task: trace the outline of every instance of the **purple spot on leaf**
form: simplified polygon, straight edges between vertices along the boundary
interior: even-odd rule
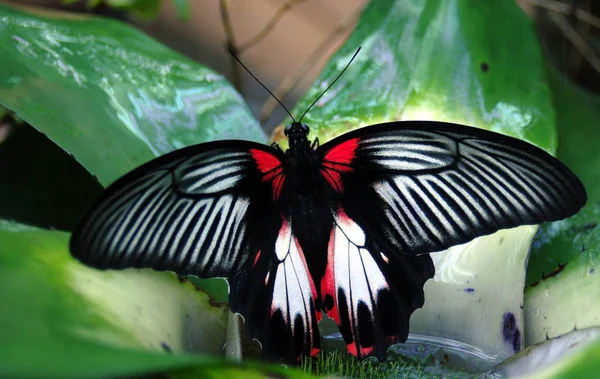
[[[508,312],[503,315],[502,328],[502,334],[505,342],[511,345],[515,353],[519,352],[521,347],[521,341],[520,330],[517,328],[516,319],[513,313]]]
[[[161,346],[166,352],[171,353],[172,353],[172,351],[168,344],[164,342],[161,342]]]

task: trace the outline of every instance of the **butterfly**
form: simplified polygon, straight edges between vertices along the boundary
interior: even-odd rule
[[[259,340],[266,358],[294,361],[303,356],[316,356],[321,345],[318,323],[326,313],[337,323],[349,352],[360,359],[373,355],[383,360],[389,345],[407,340],[410,315],[424,304],[423,284],[435,274],[430,254],[501,229],[562,219],[575,214],[586,202],[586,191],[576,176],[560,161],[529,143],[497,133],[456,124],[430,121],[406,121],[378,124],[351,131],[320,146],[308,139],[309,127],[301,122],[289,123],[284,132],[290,142],[287,151],[254,142],[234,140],[210,142],[184,148],[155,159],[130,172],[109,186],[85,215],[71,236],[70,251],[79,261],[100,269],[149,268],[205,277],[223,277],[228,279],[230,309],[243,316],[250,337]]]

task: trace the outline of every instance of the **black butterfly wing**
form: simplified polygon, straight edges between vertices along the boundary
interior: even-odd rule
[[[320,342],[316,324],[320,315],[314,308],[315,290],[301,250],[291,235],[291,228],[274,203],[281,196],[285,175],[282,163],[283,155],[280,151],[256,143],[240,141],[220,141],[184,148],[151,161],[119,179],[106,190],[83,218],[72,235],[70,246],[71,254],[84,263],[101,269],[150,268],[206,277],[226,277],[230,284],[230,308],[245,318],[250,336],[259,339],[267,357],[294,360],[301,354],[316,354]]]
[[[586,192],[581,182],[566,166],[546,152],[526,142],[507,136],[480,129],[447,123],[427,121],[423,122],[414,121],[381,124],[359,129],[335,139],[320,147],[323,175],[342,196],[343,205],[351,217],[357,215],[357,222],[378,230],[392,246],[397,246],[404,254],[413,255],[438,251],[502,229],[563,219],[576,213],[586,203]]]
[[[276,153],[259,144],[240,141],[220,141],[185,148],[158,158],[132,171],[107,188],[77,226],[70,241],[71,254],[83,262],[98,268],[150,267],[159,270],[171,270],[181,274],[192,274],[205,277],[227,277],[246,260],[251,258],[248,248],[254,244],[253,238],[263,233],[259,226],[252,223],[265,209],[273,208],[269,187],[256,159],[256,154],[276,158]]]
[[[586,194],[582,184],[566,166],[539,148],[520,140],[488,131],[440,122],[397,122],[371,126],[348,133],[325,144],[318,149],[323,178],[339,196],[339,208],[345,213],[343,219],[350,220],[365,236],[364,248],[370,255],[381,273],[381,283],[385,282],[392,296],[367,280],[371,298],[350,296],[354,286],[353,280],[340,286],[336,270],[326,272],[323,283],[334,283],[323,287],[321,292],[325,306],[331,314],[339,313],[338,322],[342,331],[350,331],[345,337],[351,351],[360,357],[374,354],[381,358],[381,349],[393,341],[405,341],[407,334],[408,318],[412,312],[423,304],[422,284],[433,275],[433,266],[427,253],[438,251],[505,228],[556,220],[573,215],[585,204]],[[343,261],[353,277],[378,277],[358,265],[352,266]],[[352,240],[347,233],[332,233],[333,244]],[[328,263],[336,267],[341,258],[333,256]],[[349,320],[350,326],[344,326],[343,318]],[[348,245],[361,246],[356,241]],[[384,315],[399,314],[399,318]]]
[[[388,347],[394,343],[407,340],[410,315],[424,304],[423,284],[434,275],[434,265],[428,254],[413,257],[399,253],[388,246],[373,233],[360,226],[340,208],[335,212],[333,229],[329,243],[327,267],[321,283],[321,293],[323,304],[328,314],[338,325],[349,352],[360,359],[373,355],[383,361]]]
[[[300,243],[293,233],[290,220],[279,217],[263,218],[258,222],[271,222],[270,232],[258,253],[251,262],[247,262],[245,267],[230,279],[231,294],[230,301],[232,308],[242,314],[250,328],[250,336],[259,340],[266,357],[292,363],[297,362],[301,356],[314,356],[320,351],[320,338],[318,323],[322,314],[315,304],[318,295]]]

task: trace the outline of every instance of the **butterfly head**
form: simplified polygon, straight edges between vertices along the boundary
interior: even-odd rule
[[[296,137],[300,137],[302,136],[307,137],[310,131],[309,127],[306,124],[298,122],[294,122],[285,126],[284,132],[285,136],[289,138],[292,138],[292,136]]]
[[[297,152],[305,152],[310,144],[308,140],[309,129],[308,125],[295,121],[285,126],[284,133],[288,139],[289,143],[289,150]]]

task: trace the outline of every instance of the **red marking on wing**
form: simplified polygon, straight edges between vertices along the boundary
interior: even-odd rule
[[[347,348],[348,352],[358,358],[363,358],[370,355],[373,352],[374,348],[373,346],[367,347],[359,347],[359,351],[357,351],[356,342],[351,342],[353,343],[347,344]]]
[[[310,354],[311,357],[315,357],[320,351],[320,349],[318,348],[312,348]]]
[[[350,164],[355,155],[356,148],[358,147],[359,138],[353,138],[342,143],[330,149],[325,155],[324,160],[327,161],[344,164]]]
[[[282,186],[285,175],[283,172],[283,167],[281,161],[274,155],[258,149],[250,149],[250,152],[257,165],[259,171],[264,174],[262,181],[265,182],[271,182],[273,197],[274,200],[278,199],[282,189]]]
[[[338,222],[344,224],[344,226],[348,227],[352,224],[354,224],[354,221],[345,213],[344,209],[340,208],[339,208],[336,213],[337,219],[338,217]]]
[[[321,170],[322,174],[328,183],[339,193],[343,192],[342,173],[352,171],[352,169],[349,165],[355,157],[356,148],[358,147],[359,138],[353,138],[338,145],[329,150],[325,155]]]
[[[374,346],[369,346],[371,347],[361,347],[362,356],[370,356],[372,353],[374,349]]]
[[[296,243],[298,252],[302,261],[304,269],[308,278],[311,290],[313,305],[314,308],[314,302],[317,298],[317,293],[313,278],[308,268],[305,257],[304,253],[296,237],[294,235],[294,242]],[[322,319],[322,315],[320,311],[315,308],[315,313],[318,322]]]
[[[253,263],[252,267],[255,267],[258,260],[261,254],[261,250],[258,251]]]
[[[358,356],[356,346],[357,345],[353,342],[349,344],[347,344],[347,348],[348,352],[356,357]]]
[[[337,305],[337,293],[335,289],[334,264],[334,228],[330,235],[330,240],[328,250],[328,259],[325,273],[321,281],[321,299],[323,304],[325,304],[325,299],[328,295],[332,297],[333,301],[333,307],[327,311],[327,315],[333,319],[338,325],[341,324],[339,312]]]
[[[259,170],[264,174],[265,174],[271,171],[275,168],[282,165],[281,164],[280,160],[274,155],[261,150],[255,149],[250,149],[253,158],[256,162]]]

